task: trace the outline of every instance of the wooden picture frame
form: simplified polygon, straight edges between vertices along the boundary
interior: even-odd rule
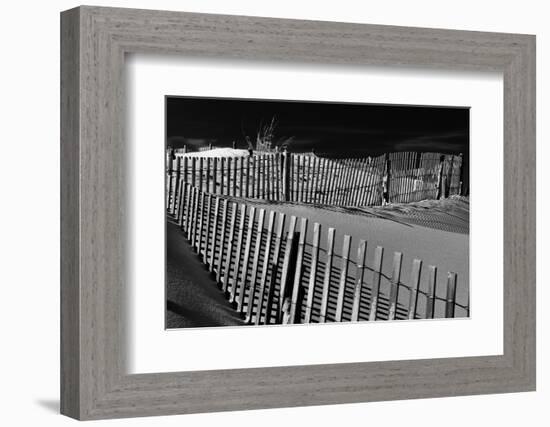
[[[292,20],[83,6],[63,12],[61,18],[61,413],[80,420],[206,412],[525,391],[535,390],[535,36],[508,34]],[[125,369],[124,293],[126,273],[125,197],[124,54],[136,52],[336,64],[428,67],[455,70],[486,70],[503,72],[504,84],[504,331],[502,355],[435,359],[127,375]]]

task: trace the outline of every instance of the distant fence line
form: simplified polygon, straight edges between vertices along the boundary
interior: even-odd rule
[[[395,202],[405,203],[427,199],[435,199],[462,193],[462,156],[436,153],[398,152],[374,157],[343,159],[320,158],[312,155],[285,153],[267,153],[236,157],[194,157],[182,155],[167,156],[167,195],[176,193],[180,178],[203,191],[221,195],[269,200],[324,204],[336,206],[372,206]]]
[[[181,184],[169,211],[205,265],[206,264],[230,302],[234,303],[237,311],[246,315],[246,321],[251,324],[296,323],[316,323],[342,321],[408,319],[467,316],[469,308],[456,302],[457,277],[455,273],[448,273],[445,294],[441,295],[437,279],[437,269],[434,265],[423,269],[423,262],[417,258],[413,260],[408,281],[403,280],[402,269],[403,254],[394,252],[390,271],[383,271],[384,248],[379,246],[372,250],[364,239],[359,242],[356,255],[351,253],[351,236],[343,236],[341,251],[334,243],[341,237],[333,227],[324,234],[319,223],[313,223],[313,233],[308,232],[309,220],[262,209],[221,196],[203,191],[180,178]],[[372,254],[372,262],[367,259],[367,247]],[[421,280],[427,273],[427,280]]]

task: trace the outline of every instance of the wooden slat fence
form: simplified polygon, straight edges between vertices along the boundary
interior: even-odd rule
[[[414,259],[411,266],[402,264],[403,254],[385,254],[382,247],[371,248],[368,241],[362,239],[354,249],[351,236],[340,236],[334,228],[323,229],[320,224],[271,210],[259,209],[231,198],[205,192],[181,180],[176,199],[175,219],[194,249],[212,273],[227,298],[250,324],[303,323],[315,323],[341,321],[412,319],[442,317],[463,317],[469,315],[469,306],[456,301],[458,279],[455,273],[448,273],[447,284],[437,280],[437,267],[424,265],[421,260]],[[393,256],[393,262],[388,272],[384,268],[383,258]]]
[[[462,156],[433,153],[399,152],[380,156],[348,159],[330,159],[310,155],[283,153],[263,153],[239,157],[221,157],[169,156],[167,163],[167,208],[173,213],[173,196],[178,190],[180,178],[204,191],[219,195],[268,200],[355,207],[381,205],[387,203],[406,203],[427,199],[434,199],[461,194],[461,178]]]

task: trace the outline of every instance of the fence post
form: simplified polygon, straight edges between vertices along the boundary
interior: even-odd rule
[[[335,233],[335,229],[329,227],[327,237],[327,252],[325,266],[325,271],[321,303],[319,322],[322,323],[326,322],[328,302],[332,269],[334,247]]]
[[[205,217],[205,201],[206,193],[200,191],[200,205],[198,213],[199,217],[198,218],[198,234],[197,253],[200,259],[202,257],[201,252],[202,254],[203,244],[202,239],[205,223],[204,225]]]
[[[245,158],[241,157],[239,159],[239,190],[238,194],[241,199],[244,195],[243,186],[244,179],[243,181],[244,165],[244,159]]]
[[[311,319],[313,304],[316,281],[317,272],[319,251],[319,243],[321,231],[321,225],[318,223],[314,223],[313,239],[312,243],[311,266],[310,273],[306,306],[306,310],[305,314],[304,323],[310,323]]]
[[[273,260],[271,266],[271,270],[266,306],[265,324],[269,324],[270,322],[272,312],[273,300],[275,288],[281,250],[284,227],[286,216],[284,213],[279,213],[279,217],[276,235],[275,238],[275,246],[273,256]]]
[[[248,198],[249,196],[250,175],[250,156],[249,156],[247,157],[246,158],[246,170],[245,189],[245,197]]]
[[[237,188],[237,159],[235,156],[234,158],[230,158],[232,165],[232,190],[231,195],[234,197],[238,196],[237,195],[236,186]]]
[[[208,256],[210,245],[210,234],[211,224],[212,202],[212,194],[207,194],[208,206],[206,215],[205,237],[203,263],[208,264]]]
[[[357,257],[357,261],[356,280],[354,292],[354,297],[352,309],[351,321],[359,321],[359,316],[361,301],[361,297],[364,275],[366,250],[367,248],[367,243],[365,240],[361,240],[359,244]]]
[[[386,204],[390,202],[390,196],[389,198],[390,191],[391,169],[391,161],[387,152],[384,156],[385,156],[385,160],[383,184],[383,204]]]
[[[189,240],[189,231],[190,215],[192,206],[191,202],[192,198],[192,188],[190,184],[186,183],[186,190],[185,213],[185,219],[182,224],[182,229]]]
[[[283,162],[282,166],[283,170],[282,186],[283,188],[283,201],[289,201],[289,197],[290,173],[290,157],[288,151],[285,149],[282,156]]]
[[[456,273],[448,272],[447,285],[446,302],[445,313],[445,318],[453,318],[455,311],[456,287],[457,275]]]
[[[210,247],[211,245],[211,250],[209,266],[209,271],[212,272],[213,270],[215,258],[217,235],[218,222],[220,203],[220,199],[218,196],[214,196],[216,200],[214,212],[214,221],[212,230],[210,238],[211,240]]]
[[[181,157],[177,156],[176,159],[175,179],[174,184],[174,191],[171,193],[173,194],[172,201],[172,209],[171,213],[173,214],[175,213],[176,205],[176,200],[179,188],[180,177],[181,173]]]
[[[237,203],[233,202],[231,205],[232,209],[230,220],[230,227],[228,239],[228,246],[224,271],[222,290],[225,294],[227,292],[229,284],[231,277],[231,268],[233,260],[233,249],[235,246],[234,242],[235,236],[235,227],[237,219]],[[237,250],[241,250],[238,247]]]
[[[446,177],[445,182],[445,197],[450,197],[452,176],[454,167],[454,155],[451,155]]]
[[[181,211],[180,207],[182,195],[183,180],[184,179],[180,178],[175,195],[173,211],[173,214],[175,218],[178,222],[179,224],[180,211]]]
[[[219,283],[221,278],[221,271],[223,263],[224,248],[225,240],[225,235],[227,220],[227,212],[228,200],[224,198],[223,202],[222,215],[222,219],[220,239],[220,246],[218,251],[218,255],[216,273],[216,282]]]
[[[268,224],[265,247],[264,250],[264,259],[261,277],[260,281],[260,285],[258,297],[258,309],[256,315],[255,322],[256,326],[260,324],[263,309],[263,305],[266,287],[266,285],[268,278],[268,272],[270,263],[271,251],[271,244],[273,235],[273,231],[275,219],[275,211],[271,211],[269,215]]]
[[[249,301],[247,309],[246,323],[250,323],[252,319],[256,287],[256,279],[258,271],[259,260],[261,247],[262,243],[263,227],[265,215],[265,210],[260,208],[259,215],[255,248],[252,271],[251,282],[249,293]]]
[[[435,305],[436,291],[437,281],[436,283],[437,275],[437,267],[433,266],[429,266],[429,278],[428,287],[426,308],[425,317],[427,319],[433,319],[435,310],[434,311]]]
[[[173,154],[174,148],[167,149],[166,166],[166,197],[165,204],[166,202],[165,208],[169,213],[170,205],[170,200],[172,188],[173,174]]]
[[[253,227],[255,218],[255,214],[256,208],[251,206],[248,218],[247,235],[246,239],[244,256],[239,289],[238,306],[237,308],[239,312],[243,312],[244,301],[244,297],[246,285],[251,248],[253,233]]]
[[[289,322],[293,324],[299,322],[301,314],[301,307],[303,296],[303,291],[301,286],[301,282],[303,271],[303,261],[307,231],[308,218],[301,218],[300,233],[296,262],[296,266],[293,285],[290,312],[290,317]]]
[[[188,197],[187,192],[187,184],[183,182],[182,181],[181,188],[181,195],[178,210],[178,226],[180,230],[184,228],[183,227],[184,221],[183,222],[184,215],[188,215],[185,211],[184,207],[187,202]]]
[[[392,272],[391,281],[391,285],[389,303],[389,311],[388,320],[395,320],[396,316],[398,300],[399,293],[400,279],[402,260],[402,253],[398,252],[395,252],[394,255]]]
[[[443,177],[445,156],[441,154],[440,158],[439,171],[438,175],[437,194],[436,199],[440,199],[445,197],[444,194]]]
[[[237,286],[239,275],[239,267],[241,262],[242,256],[242,244],[243,240],[245,223],[246,213],[246,204],[242,203],[240,207],[240,217],[238,231],[237,243],[236,250],[236,254],[235,273],[234,278],[232,282],[230,294],[230,302],[233,303],[236,299]]]
[[[293,277],[297,249],[296,242],[297,240],[295,231],[296,227],[296,217],[291,215],[291,218],[285,248],[281,277],[279,302],[278,317],[278,324],[283,322],[284,312],[289,305],[284,302],[288,300],[288,295],[290,287],[290,278]]]
[[[341,274],[338,293],[337,299],[337,303],[335,317],[335,322],[341,322],[342,320],[343,308],[344,304],[345,290],[347,280],[349,263],[349,255],[351,243],[351,236],[345,234],[344,237],[342,252],[342,259]]]
[[[191,187],[191,200],[190,219],[188,222],[188,239],[192,247],[194,246],[194,232],[196,224],[196,215],[197,195],[197,191],[196,187]]]
[[[219,194],[221,195],[225,195],[224,185],[225,170],[224,165],[225,167],[225,157],[220,157],[219,159],[220,179],[220,189]]]
[[[422,260],[414,259],[411,274],[411,285],[409,303],[409,311],[408,316],[409,320],[415,319],[416,310],[418,295],[418,290],[420,279],[422,264]]]
[[[196,157],[191,157],[191,183],[194,188],[196,185]]]
[[[369,313],[369,321],[375,321],[376,319],[378,305],[379,291],[381,279],[382,264],[383,258],[384,248],[380,246],[377,246],[374,257],[373,270],[373,280],[371,292],[371,299]]]

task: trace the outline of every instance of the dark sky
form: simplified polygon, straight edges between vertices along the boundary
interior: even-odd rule
[[[468,158],[469,132],[469,108],[403,106],[371,104],[331,103],[293,101],[271,101],[239,99],[182,97],[166,97],[166,129],[168,146],[179,147],[186,143],[191,149],[211,143],[220,146],[230,146],[234,140],[239,148],[246,148],[244,134],[253,137],[260,124],[276,119],[275,139],[290,140],[289,150],[295,152],[309,151],[314,147],[317,153],[337,154],[354,154],[365,153],[372,155],[393,151],[433,151],[445,153],[464,153]]]

